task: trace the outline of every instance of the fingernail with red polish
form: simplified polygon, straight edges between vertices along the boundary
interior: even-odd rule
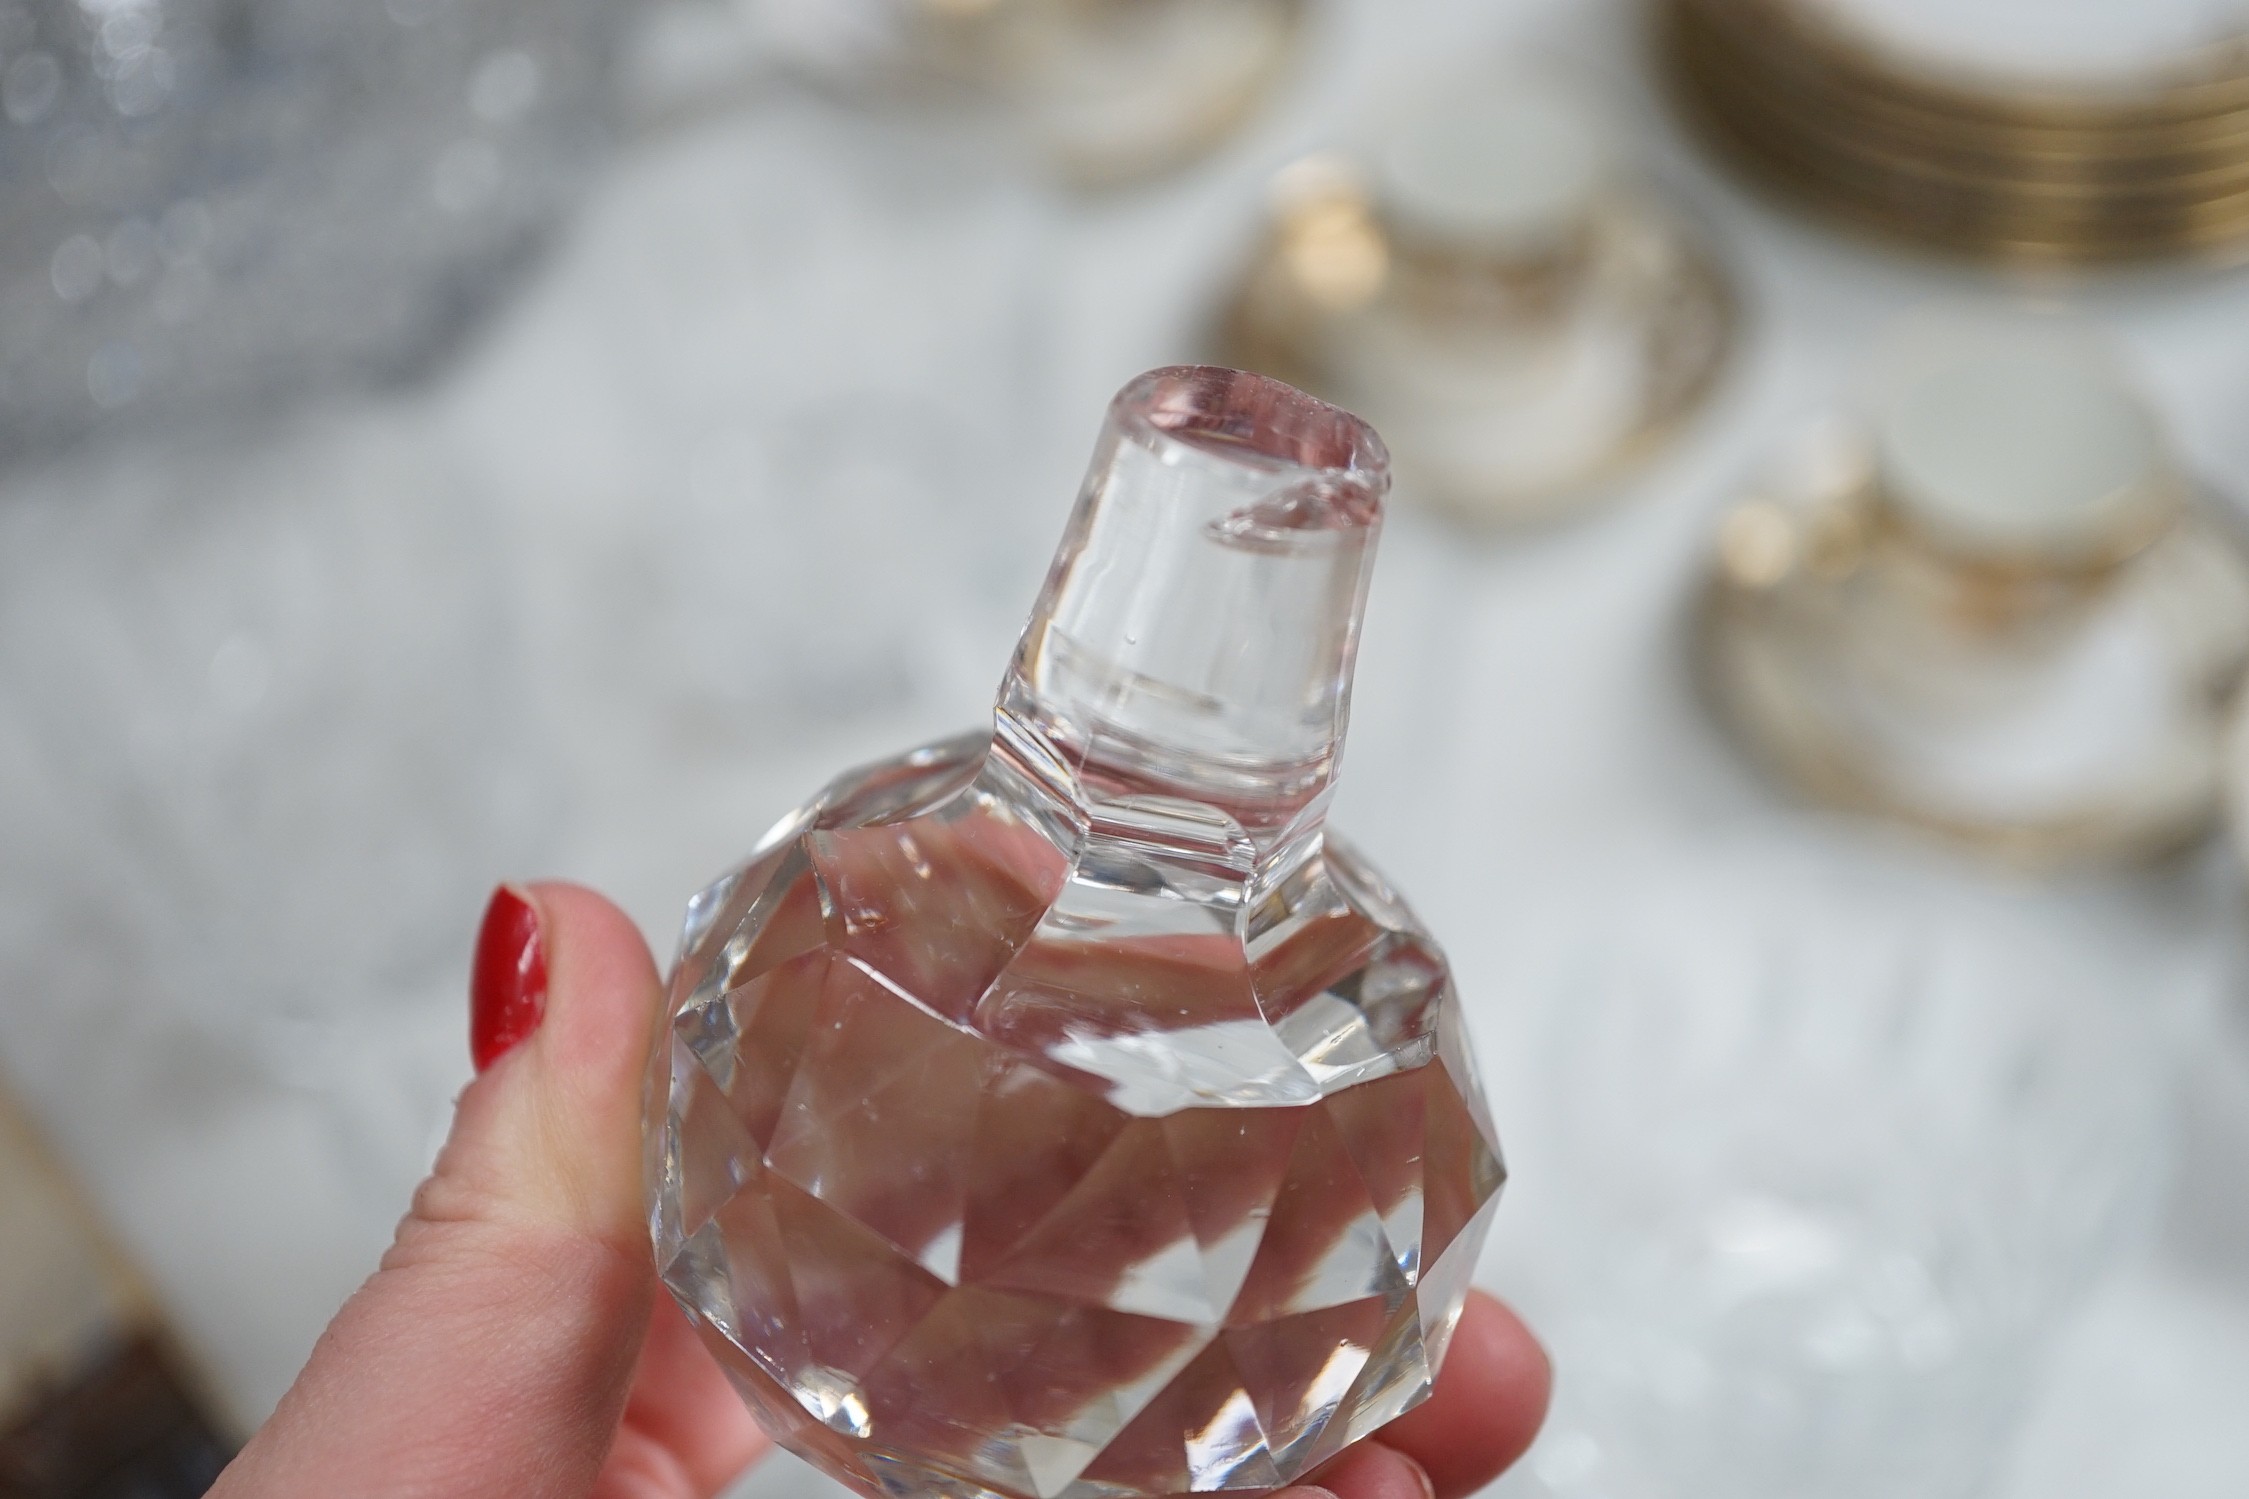
[[[536,908],[517,890],[501,885],[489,902],[477,941],[470,986],[470,1046],[473,1064],[479,1074],[536,1030],[543,1018],[547,991],[547,974]]]

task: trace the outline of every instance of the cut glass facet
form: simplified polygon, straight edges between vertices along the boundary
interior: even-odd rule
[[[651,1093],[650,1213],[660,1271],[752,1408],[779,1442],[862,1493],[1080,1499],[1270,1488],[1291,1481],[1424,1398],[1458,1316],[1504,1173],[1441,951],[1377,874],[1324,830],[1388,460],[1360,421],[1262,376],[1187,367],[1144,375],[1117,398],[1083,494],[996,705],[994,728],[842,776],[689,906]]]

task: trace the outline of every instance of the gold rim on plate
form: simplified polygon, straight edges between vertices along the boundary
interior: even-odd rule
[[[2211,45],[2143,77],[2082,83],[2005,78],[1913,60],[1822,19],[1802,0],[1661,0],[1657,40],[1673,91],[1684,112],[1721,152],[1776,191],[1808,208],[1894,239],[1988,261],[2058,267],[2194,258],[2231,263],[2249,258],[2249,42]]]

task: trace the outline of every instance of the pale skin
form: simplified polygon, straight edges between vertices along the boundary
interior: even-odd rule
[[[377,1271],[332,1321],[290,1392],[211,1492],[220,1499],[355,1499],[708,1499],[768,1452],[768,1444],[652,1274],[641,1192],[640,1097],[659,994],[657,969],[635,925],[609,901],[586,889],[552,883],[530,887],[550,972],[544,1021],[461,1094],[450,1138]],[[1502,1304],[1473,1295],[1432,1399],[1290,1490],[1287,1499],[1458,1499],[1481,1487],[1526,1449],[1546,1409],[1550,1369],[1535,1339]]]

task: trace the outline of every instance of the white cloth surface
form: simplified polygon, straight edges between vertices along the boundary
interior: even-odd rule
[[[1401,504],[1379,569],[1339,820],[1400,881],[1451,945],[1484,1048],[1505,1047],[1512,1022],[1478,976],[1502,970],[1513,898],[1550,881],[1589,890],[1646,844],[1743,835],[1789,838],[1801,820],[1739,764],[1699,715],[1680,668],[1680,613],[1713,516],[1776,438],[1849,394],[1856,360],[1889,318],[1930,302],[1989,295],[1995,282],[1852,243],[1785,218],[1707,169],[1661,114],[1620,7],[1563,0],[1353,0],[1324,6],[1305,66],[1276,107],[1216,158],[1175,180],[1105,198],[1041,200],[1040,368],[1018,401],[1026,436],[993,510],[972,515],[994,602],[934,621],[925,685],[902,701],[824,727],[744,726],[651,707],[588,649],[588,590],[616,585],[617,537],[645,524],[711,410],[786,379],[757,323],[753,272],[729,252],[728,223],[751,208],[750,183],[728,175],[778,117],[828,105],[767,94],[627,146],[552,256],[466,360],[415,400],[466,452],[502,514],[531,677],[569,796],[552,871],[614,893],[665,955],[684,898],[838,766],[952,730],[980,717],[1108,394],[1140,368],[1196,356],[1203,317],[1253,230],[1267,174],[1433,69],[1519,47],[1562,60],[1638,125],[1656,174],[1721,227],[1747,289],[1744,344],[1714,407],[1607,508],[1533,536],[1468,542]],[[188,1114],[155,1089],[134,1109],[74,1110],[67,1045],[13,1020],[0,1039],[42,1113],[154,1276],[238,1417],[253,1422],[280,1396],[333,1307],[370,1271],[467,1067],[459,1007],[439,996],[365,1041],[369,1087],[420,1101],[342,1149],[317,1097],[250,1086]],[[2249,1493],[2249,1320],[2249,1025],[2232,996],[2190,1080],[2185,1139],[2160,1225],[2073,1318],[2023,1432],[2005,1495],[2049,1499],[2140,1494],[2216,1499]],[[2127,276],[2084,294],[2086,308],[2123,339],[2200,470],[2249,497],[2249,280],[2167,273]],[[804,1495],[825,1482],[784,1459],[749,1479],[744,1494]],[[1485,1280],[1504,1292],[1515,1225],[1503,1205]],[[679,320],[643,336],[651,274]],[[2243,916],[2229,889],[2194,919],[2223,926]],[[100,1039],[110,1051],[169,1044],[126,1033]],[[734,557],[746,589],[771,562]],[[1504,1137],[1515,1102],[1494,1099]]]

